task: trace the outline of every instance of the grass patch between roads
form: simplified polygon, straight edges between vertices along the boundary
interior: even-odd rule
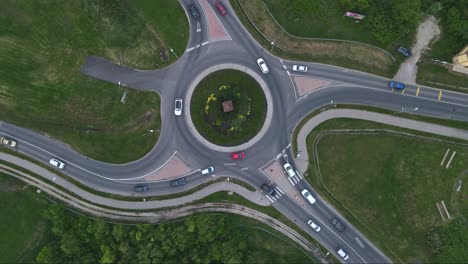
[[[301,60],[306,60],[325,63],[354,69],[389,77],[393,76],[397,69],[397,65],[393,61],[388,55],[379,49],[360,44],[335,41],[315,40],[297,38],[288,34],[281,29],[270,14],[266,6],[262,0],[230,0],[233,6],[244,25],[261,44],[266,48],[271,49],[270,42],[275,41],[275,46],[272,51],[280,56],[290,59]],[[276,18],[279,8],[283,12],[280,21],[287,20],[294,20],[287,16],[297,14],[280,8],[280,2],[275,1],[271,1],[269,5],[273,6],[273,11]],[[307,26],[301,25],[304,27],[318,29],[324,27],[319,23],[316,28],[314,23],[308,23]],[[359,28],[351,27],[350,32],[358,31]],[[337,25],[344,28],[347,23]],[[304,36],[310,32],[302,32]],[[295,3],[288,3],[288,5],[295,5]],[[307,17],[311,16],[307,13]]]
[[[443,224],[435,203],[444,200],[452,216],[468,216],[468,203],[466,199],[468,192],[465,186],[459,194],[455,190],[458,179],[467,180],[468,148],[460,145],[386,134],[382,133],[375,135],[325,135],[318,144],[318,154],[321,176],[317,175],[313,155],[313,143],[320,132],[335,129],[386,129],[402,131],[402,129],[366,121],[347,119],[334,119],[321,124],[308,136],[307,143],[310,163],[306,178],[321,194],[341,211],[353,225],[361,229],[371,240],[382,248],[394,261],[405,262],[418,260],[424,262],[431,260],[431,250],[426,243],[427,232],[432,228]],[[458,151],[449,169],[439,165],[447,148]]]
[[[191,101],[191,113],[193,122],[198,131],[201,135],[212,143],[224,146],[232,146],[242,144],[254,137],[262,127],[265,119],[267,108],[266,100],[260,85],[250,76],[240,71],[234,70],[222,70],[210,74],[199,83],[192,96]],[[232,99],[233,110],[229,112],[224,112],[222,103]]]
[[[125,105],[120,102],[124,90],[116,85],[92,79],[81,74],[80,69],[87,55],[101,56],[115,62],[138,68],[154,68],[161,64],[158,51],[168,43],[178,43],[171,46],[182,52],[187,41],[188,28],[184,11],[178,2],[169,0],[148,2],[114,1],[87,1],[83,0],[59,1],[19,1],[7,0],[2,2],[0,30],[0,78],[2,82],[0,89],[0,119],[24,127],[42,132],[68,144],[83,154],[92,158],[108,162],[119,163],[128,162],[142,157],[155,145],[158,135],[146,132],[148,129],[160,129],[160,97],[154,93],[129,90]],[[172,10],[170,24],[165,19],[169,15],[152,17],[147,12],[164,7]]]

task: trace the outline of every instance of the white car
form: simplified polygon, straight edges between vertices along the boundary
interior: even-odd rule
[[[50,164],[59,169],[63,169],[65,167],[65,163],[59,160],[60,159],[52,158],[49,162]]]
[[[298,72],[307,72],[308,67],[307,66],[299,65],[293,65],[292,70]]]
[[[314,204],[316,201],[316,200],[307,189],[303,189],[301,193],[302,193],[303,197],[307,199],[310,204]]]
[[[266,74],[270,71],[269,70],[264,60],[262,59],[264,58],[259,58],[258,60],[257,58],[257,63],[259,66],[262,72],[262,73]]]
[[[291,165],[289,163],[285,163],[283,166],[284,169],[287,173],[289,177],[292,177],[296,175],[296,174],[293,169]]]
[[[313,229],[317,232],[319,232],[321,229],[321,227],[312,220],[308,220],[307,224]]]
[[[337,248],[336,250],[339,255],[345,260],[348,260],[349,259],[349,255],[342,249],[341,248]]]
[[[174,113],[176,116],[180,116],[182,113],[183,104],[183,100],[180,98],[176,98],[175,101],[175,106]]]
[[[17,144],[18,143],[14,140],[4,137],[3,137],[1,138],[0,139],[0,143],[4,145],[8,146],[12,148],[15,148]]]
[[[210,166],[206,168],[201,171],[202,175],[204,175],[214,172],[214,167],[212,166]]]

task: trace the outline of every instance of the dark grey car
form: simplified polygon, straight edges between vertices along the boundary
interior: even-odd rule
[[[338,219],[334,218],[331,221],[331,223],[338,231],[343,232],[344,232],[346,228],[343,223],[341,223]]]
[[[265,193],[270,195],[271,196],[275,196],[276,194],[276,190],[271,186],[267,184],[263,184],[261,187],[262,191],[266,192]]]
[[[194,19],[194,20],[198,20],[200,16],[200,14],[198,10],[194,4],[189,4],[188,7],[188,11],[189,9],[190,13]]]
[[[149,191],[149,189],[148,185],[144,184],[140,184],[142,185],[137,185],[134,187],[134,191],[137,192],[144,193]]]
[[[185,177],[183,177],[178,179],[172,180],[170,182],[170,186],[173,187],[181,186],[186,184],[186,180]]]

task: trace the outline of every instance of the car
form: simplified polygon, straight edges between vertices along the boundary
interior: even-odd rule
[[[316,200],[307,189],[303,189],[301,193],[303,196],[303,197],[307,199],[307,200],[310,204],[314,204],[316,201]]]
[[[410,57],[412,56],[412,52],[408,49],[404,47],[400,46],[397,49],[398,52],[402,54],[406,57]]]
[[[65,165],[66,164],[62,161],[56,158],[52,158],[49,162],[51,165],[59,169],[64,169]]]
[[[312,220],[308,220],[307,224],[314,230],[317,232],[319,232],[321,229],[321,227]]]
[[[182,114],[183,104],[183,100],[180,98],[176,98],[175,101],[175,106],[174,113],[176,116],[180,116]]]
[[[261,186],[261,190],[265,192],[265,193],[270,195],[271,196],[275,196],[277,194],[276,191],[271,185],[267,184],[264,184]]]
[[[331,223],[338,231],[343,232],[345,231],[346,227],[341,223],[342,222],[337,219],[338,218],[333,218],[331,221]]]
[[[390,81],[388,84],[389,88],[400,89],[400,90],[405,88],[405,84],[398,82],[394,81]]]
[[[231,154],[231,158],[234,160],[240,159],[244,159],[246,157],[245,152],[241,151],[243,152],[239,152],[233,153]]]
[[[14,140],[9,138],[3,137],[1,138],[0,139],[0,143],[7,146],[12,147],[10,148],[15,148],[17,144],[18,143]]]
[[[257,58],[257,63],[260,68],[262,72],[262,73],[266,74],[270,71],[269,70],[264,60],[262,59],[264,58],[259,58],[258,60]]]
[[[284,169],[287,173],[289,177],[294,177],[296,174],[293,169],[291,165],[289,163],[285,163],[283,166]]]
[[[202,175],[204,175],[214,172],[214,170],[215,170],[213,166],[210,166],[206,168],[201,171]]]
[[[214,4],[220,13],[220,14],[224,16],[225,14],[226,16],[227,12],[223,5],[222,5],[221,1],[217,0],[219,1],[214,2]]]
[[[136,185],[134,188],[134,190],[135,192],[144,193],[148,192],[149,188],[148,185],[144,184],[138,184],[140,185]]]
[[[178,179],[172,180],[170,182],[170,186],[173,187],[181,186],[186,184],[186,180],[185,177],[183,177]]]
[[[307,66],[299,65],[293,65],[292,70],[298,72],[307,72],[308,67]]]
[[[349,255],[341,248],[340,247],[336,248],[336,251],[340,257],[341,257],[345,260],[348,260],[349,259]]]
[[[200,16],[200,14],[197,8],[194,4],[189,4],[188,7],[188,9],[194,20],[198,20]]]

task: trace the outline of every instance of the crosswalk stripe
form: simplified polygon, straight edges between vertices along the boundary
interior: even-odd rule
[[[302,175],[300,174],[299,173],[296,169],[296,173],[301,180],[303,179]]]
[[[267,194],[266,198],[270,200],[271,203],[274,203],[276,201],[272,200]]]
[[[283,194],[285,194],[285,193],[282,189],[277,186],[275,189],[279,192]]]
[[[288,179],[293,187],[295,184],[289,176]]]

